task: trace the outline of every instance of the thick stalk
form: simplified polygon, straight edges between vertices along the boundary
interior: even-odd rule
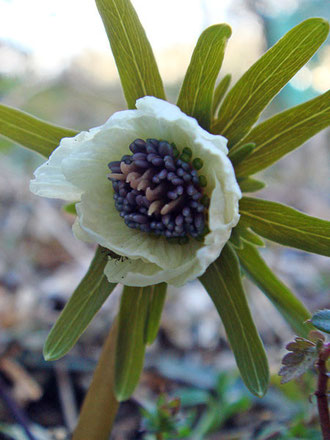
[[[327,384],[328,378],[326,366],[326,362],[330,355],[330,344],[326,344],[320,354],[316,365],[318,372],[318,380],[317,389],[315,393],[316,396],[321,428],[323,437],[323,440],[330,440],[330,420],[328,404],[327,393]]]
[[[73,434],[72,440],[108,440],[111,430],[118,408],[119,404],[114,395],[114,359],[115,347],[117,336],[117,319],[114,323],[103,347],[99,361],[94,373],[91,385],[85,398],[80,414],[78,424]]]

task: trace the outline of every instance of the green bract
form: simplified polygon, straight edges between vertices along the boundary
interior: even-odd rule
[[[262,188],[265,184],[249,176],[267,167],[299,146],[330,123],[330,92],[255,125],[261,113],[281,89],[312,56],[327,37],[330,25],[321,18],[311,18],[296,26],[250,68],[226,94],[230,81],[228,74],[215,88],[227,41],[231,33],[229,26],[223,24],[212,26],[204,31],[199,39],[181,89],[177,104],[185,114],[193,117],[196,130],[202,130],[210,140],[213,134],[225,136],[231,149],[225,162],[231,160],[242,192],[252,192]],[[241,280],[241,273],[245,273],[269,298],[298,335],[305,336],[310,324],[303,324],[309,317],[309,312],[263,261],[256,247],[265,245],[260,237],[288,246],[329,256],[329,222],[311,217],[281,204],[244,196],[240,203],[240,222],[218,249],[225,245],[222,253],[207,262],[204,271],[196,272],[215,305],[223,322],[243,379],[250,391],[261,397],[266,392],[268,381],[268,367],[264,349],[251,315]],[[82,412],[73,440],[82,440],[87,431],[90,439],[107,440],[117,406],[116,401],[128,398],[137,384],[143,365],[145,348],[156,336],[166,292],[166,283],[147,286],[145,282],[139,287],[125,287],[117,321],[104,349]],[[152,51],[141,24],[129,0],[96,0],[117,65],[128,107],[134,110],[137,99],[150,95],[161,100],[165,99],[163,86]],[[63,355],[71,348],[114,287],[102,274],[108,263],[107,251],[99,247],[87,274],[81,282],[50,334],[45,346],[45,358],[55,359]],[[67,167],[64,173],[70,174],[74,170],[67,160],[74,148],[75,131],[53,126],[24,113],[1,105],[0,110],[0,133],[18,143],[48,157],[61,141],[62,149],[53,155],[52,164],[56,166],[66,161]],[[55,171],[52,183],[73,202],[79,200],[83,192],[77,185],[79,175],[69,183],[59,179]],[[208,170],[207,180],[213,174],[219,173],[220,162],[211,162],[201,147],[196,169],[204,162]],[[87,134],[80,134],[75,139],[87,141],[103,136],[92,130]],[[212,218],[223,215],[218,198]],[[315,324],[324,327],[323,317],[314,318]],[[131,141],[123,120],[122,135]],[[219,183],[222,192],[226,184],[220,178]],[[232,169],[231,165],[222,169],[223,174]],[[107,241],[96,240],[99,244],[107,247]],[[102,387],[103,376],[106,381],[107,390]],[[160,277],[154,283],[168,280]],[[87,233],[91,236],[91,228],[86,227]],[[104,418],[103,407],[109,412]],[[147,245],[146,252],[154,253]],[[143,271],[144,255],[140,262]],[[119,247],[115,251],[124,256]],[[235,189],[237,202],[239,191]],[[157,111],[153,117],[157,122]]]

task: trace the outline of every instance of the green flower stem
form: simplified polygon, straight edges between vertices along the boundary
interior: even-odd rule
[[[78,423],[73,435],[72,440],[108,440],[111,430],[119,405],[114,393],[114,357],[118,326],[116,320],[113,325],[104,345],[101,354],[99,361],[94,373],[91,385],[85,398],[81,411]]]

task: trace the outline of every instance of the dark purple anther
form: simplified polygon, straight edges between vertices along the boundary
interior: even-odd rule
[[[129,204],[135,206],[136,204],[136,196],[131,192],[127,194],[127,198],[125,199],[127,199]]]
[[[151,203],[144,195],[142,198],[141,204],[142,202],[142,205],[146,207],[147,208],[149,208]]]
[[[188,216],[190,215],[191,211],[189,207],[184,207],[182,211],[183,216],[187,217]]]
[[[187,173],[183,175],[183,180],[187,183],[191,181],[192,179],[191,175]]]
[[[158,174],[158,178],[162,180],[167,178],[166,177],[168,176],[168,171],[166,169],[162,169],[162,171]]]
[[[134,161],[139,160],[146,160],[147,155],[144,153],[141,152],[133,154],[133,159]]]
[[[176,174],[173,172],[171,171],[167,173],[167,180],[172,181],[175,177],[176,179]]]
[[[196,189],[191,183],[189,186],[188,184],[186,191],[187,189],[187,193],[190,197],[191,196],[196,193]]]
[[[164,215],[162,218],[162,223],[166,226],[168,225],[171,220],[171,216],[168,214],[169,215]]]
[[[201,213],[196,215],[194,221],[195,227],[196,227],[198,231],[203,227],[204,223],[204,219],[202,214]]]
[[[115,180],[112,180],[112,185],[115,192],[115,194],[119,189],[119,182]],[[116,194],[113,196],[115,197]]]
[[[133,143],[131,143],[129,147],[132,152],[134,153],[143,152],[143,154],[146,150],[146,143],[144,140],[140,139],[136,139]]]
[[[164,159],[165,161],[165,167],[170,171],[175,171],[176,169],[175,164],[174,166],[174,162],[172,158],[168,158],[170,159]],[[168,157],[167,155],[166,157]]]
[[[136,203],[140,206],[142,206],[143,202],[143,196],[144,195],[140,194],[136,196]]]
[[[201,176],[198,175],[197,168],[192,166],[194,159],[189,148],[181,150],[165,141],[136,139],[129,147],[133,155],[124,155],[120,161],[113,161],[108,164],[111,172],[107,177],[113,183],[115,206],[128,227],[144,232],[167,237],[174,243],[185,244],[188,240],[188,236],[202,238],[205,228],[207,207],[209,206],[209,199],[202,186]],[[181,155],[181,159],[177,158]]]
[[[196,193],[192,195],[192,199],[197,201],[198,200],[202,197],[202,194],[198,192],[196,192]]]
[[[173,156],[172,147],[166,142],[160,142],[159,145],[158,150],[160,155],[161,154],[163,157],[167,155],[169,156]]]
[[[134,216],[133,214],[132,220],[133,220],[138,223],[143,224],[147,223],[148,221],[148,217],[144,215],[135,214]]]
[[[150,153],[149,155],[148,153],[146,160],[147,158],[148,162],[152,162],[153,159],[158,157],[159,156],[155,153]]]
[[[145,141],[147,141],[147,144],[151,144],[157,147],[158,147],[159,143],[159,140],[153,138],[149,138]]]
[[[149,163],[145,160],[135,160],[134,162],[136,165],[137,166],[141,168],[147,168],[149,167]]]
[[[157,148],[151,144],[148,144],[146,148],[146,152],[149,154],[157,154]]]
[[[177,198],[178,196],[176,192],[174,191],[170,191],[168,192],[167,193],[167,197],[172,200],[178,199]]]
[[[128,155],[124,155],[121,160],[123,162],[127,164],[130,164],[132,161],[132,156]]]
[[[184,183],[185,182],[181,179],[177,177],[173,178],[175,179],[172,179],[172,184],[176,185],[180,185]]]
[[[178,215],[175,219],[175,224],[179,226],[183,224],[184,220],[184,217],[182,215]]]
[[[121,161],[111,161],[113,162],[109,162],[108,165],[109,169],[113,169],[111,168],[114,167],[118,166],[120,169],[120,165]]]
[[[163,165],[164,164],[164,160],[160,157],[155,157],[155,158],[151,160],[153,161],[151,161],[153,165],[159,167]]]

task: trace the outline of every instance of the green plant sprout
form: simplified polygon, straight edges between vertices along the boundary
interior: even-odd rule
[[[254,282],[276,307],[299,337],[306,337],[311,327],[309,311],[268,267],[256,248],[264,245],[264,239],[312,253],[330,256],[330,223],[303,213],[282,204],[240,194],[256,192],[265,184],[251,176],[273,164],[330,124],[330,91],[258,123],[259,116],[277,94],[317,51],[328,35],[330,25],[322,18],[309,18],[292,29],[247,70],[231,89],[228,74],[216,85],[231,30],[227,24],[212,25],[202,33],[195,48],[175,106],[167,102],[162,82],[150,44],[131,2],[127,0],[96,0],[96,5],[102,18],[116,63],[129,110],[113,114],[104,125],[81,133],[45,122],[19,110],[0,104],[0,134],[46,158],[47,162],[36,171],[30,190],[42,196],[61,198],[74,204],[76,218],[74,233],[80,239],[97,243],[98,247],[87,273],[73,294],[50,333],[43,349],[46,360],[55,360],[65,355],[74,345],[118,283],[124,284],[119,314],[105,343],[72,440],[107,440],[120,402],[128,399],[136,387],[143,368],[145,349],[156,338],[168,284],[179,285],[197,277],[211,298],[223,323],[242,378],[249,390],[261,398],[266,392],[270,380],[267,357],[248,305],[241,278],[244,273]]]

